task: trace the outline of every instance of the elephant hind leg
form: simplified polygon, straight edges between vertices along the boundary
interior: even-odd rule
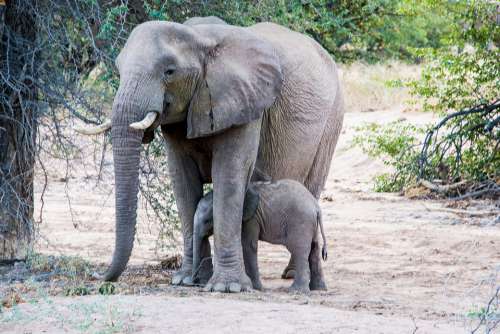
[[[311,250],[310,248],[310,244],[306,244],[301,240],[297,239],[291,244],[287,245],[287,247],[291,253],[295,266],[295,273],[293,282],[289,289],[290,292],[304,293],[308,293],[310,291],[309,284],[311,278],[309,265],[308,256]]]
[[[319,198],[327,179],[336,145],[342,128],[344,111],[344,102],[340,86],[337,91],[335,102],[331,108],[328,120],[320,141],[313,163],[304,182],[305,187],[317,198]]]
[[[296,271],[295,261],[294,260],[291,256],[288,264],[283,271],[281,277],[283,279],[292,279],[295,277]]]
[[[315,198],[319,199],[327,179],[331,163],[337,142],[342,128],[344,108],[344,104],[341,90],[338,88],[337,97],[332,109],[328,120],[319,144],[318,149],[314,158],[313,163],[304,182],[305,187],[312,193]],[[284,279],[290,279],[295,277],[296,273],[296,269],[295,260],[292,255],[287,266],[284,270],[281,277]]]
[[[310,290],[327,290],[326,284],[324,280],[324,276],[321,264],[320,251],[320,246],[317,240],[313,240],[311,244],[311,250],[309,256],[308,263],[309,261],[310,275],[311,277],[309,285]]]

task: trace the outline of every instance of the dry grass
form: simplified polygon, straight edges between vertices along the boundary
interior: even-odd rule
[[[402,82],[409,79],[417,78],[421,70],[418,65],[410,65],[398,62],[392,62],[384,64],[368,65],[360,62],[349,65],[341,65],[341,80],[343,85],[347,112],[369,112],[377,110],[406,110],[416,108],[409,105],[410,96],[408,88],[401,85],[394,85],[393,83]]]

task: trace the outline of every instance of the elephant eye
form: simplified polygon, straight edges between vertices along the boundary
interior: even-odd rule
[[[165,77],[171,76],[173,73],[174,75],[175,69],[167,69],[164,73]]]

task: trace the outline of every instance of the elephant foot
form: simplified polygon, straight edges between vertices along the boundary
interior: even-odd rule
[[[207,257],[202,259],[199,266],[193,274],[193,280],[194,284],[199,285],[206,285],[212,276],[213,274],[213,268],[212,259],[211,257]]]
[[[182,268],[174,274],[171,281],[172,285],[177,285],[192,286],[194,285],[192,277],[192,270],[190,269],[185,269]]]
[[[214,273],[212,277],[209,281],[204,288],[204,291],[209,292],[223,292],[236,293],[250,291],[252,286],[252,283],[248,277],[243,271],[238,275],[222,271]]]
[[[316,290],[327,291],[327,287],[325,282],[323,280],[315,281],[312,280],[309,285],[310,290]]]
[[[293,268],[286,267],[283,272],[281,276],[282,279],[293,279],[295,277],[296,273],[295,269]]]
[[[288,288],[288,292],[294,294],[308,294],[311,292],[307,284],[299,285],[291,284],[293,285]]]
[[[252,282],[253,289],[260,291],[264,290],[263,289],[263,286],[260,280],[259,280]]]

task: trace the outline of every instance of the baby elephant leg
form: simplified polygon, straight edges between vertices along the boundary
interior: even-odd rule
[[[291,245],[288,247],[295,261],[296,270],[293,283],[289,289],[290,292],[307,293],[311,290],[309,288],[310,274],[309,263],[308,259],[310,251],[310,244],[305,245]]]
[[[242,241],[243,253],[245,269],[246,273],[249,277],[251,279],[253,288],[257,290],[262,290],[262,284],[260,278],[258,266],[258,238],[259,232],[258,225],[254,222],[248,221],[243,223],[242,230]]]
[[[295,275],[296,269],[295,262],[293,258],[291,256],[288,264],[284,270],[281,276],[282,279],[293,279]]]
[[[318,241],[314,240],[311,245],[311,249],[308,260],[309,264],[310,272],[311,277],[309,285],[310,290],[328,290],[324,280],[323,270],[322,269],[320,255],[320,247]]]

